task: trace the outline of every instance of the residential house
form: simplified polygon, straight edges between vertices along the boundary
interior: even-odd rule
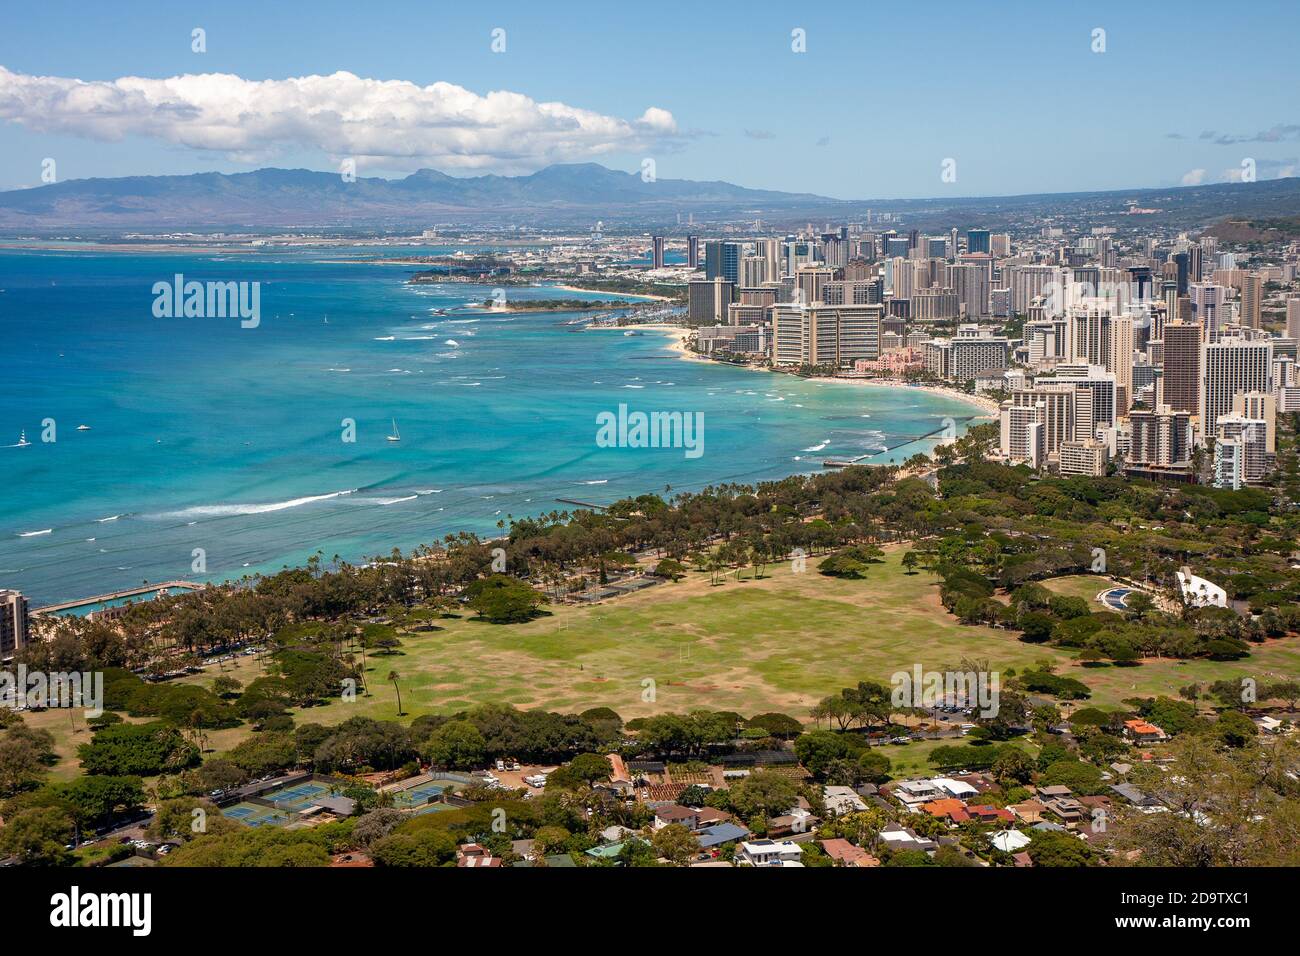
[[[740,843],[734,860],[739,864],[757,866],[802,866],[802,847],[792,841],[777,841],[766,839]]]
[[[1028,836],[1016,830],[1008,829],[989,834],[989,839],[993,846],[1002,851],[1013,854],[1026,848],[1032,841]]]
[[[824,802],[827,813],[834,817],[847,813],[866,810],[867,806],[860,796],[849,786],[825,786],[823,790]]]
[[[838,838],[819,841],[825,853],[842,866],[853,867],[874,867],[880,865],[880,861],[865,850],[850,843],[843,839]]]
[[[982,823],[1003,823],[1010,824],[1015,822],[1015,817],[1009,810],[988,805],[967,805],[967,811],[972,819]]]
[[[895,824],[889,824],[879,832],[879,840],[892,851],[917,850],[931,852],[939,847],[937,843],[919,835],[914,830]]]
[[[696,837],[701,849],[710,849],[740,840],[745,840],[750,836],[750,832],[747,828],[731,822],[722,822],[704,828],[697,833]]]
[[[920,811],[939,819],[945,820],[953,824],[965,823],[972,818],[964,803],[956,798],[942,798],[921,805]]]
[[[1016,804],[1009,804],[1007,808],[1023,823],[1032,824],[1040,820],[1046,808],[1042,803],[1035,799],[1031,798]]]
[[[503,864],[500,858],[493,857],[488,849],[478,844],[473,843],[460,846],[457,851],[457,867],[464,868],[499,867]]]
[[[652,829],[659,830],[671,824],[680,824],[690,830],[696,830],[699,825],[699,810],[672,804],[666,804],[655,809]]]
[[[1143,744],[1156,743],[1168,739],[1168,735],[1159,727],[1144,720],[1138,719],[1124,721],[1124,735],[1136,743]]]

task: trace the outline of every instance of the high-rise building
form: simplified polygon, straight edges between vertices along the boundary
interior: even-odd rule
[[[1063,304],[1063,286],[1066,278],[1059,267],[1043,265],[1018,265],[1010,267],[1007,271],[1007,281],[1011,290],[1013,311],[1018,314],[1026,314],[1034,300],[1041,298],[1046,301],[1051,296],[1050,305]]]
[[[1272,343],[1267,340],[1248,340],[1240,338],[1229,338],[1216,342],[1207,342],[1202,347],[1202,363],[1204,371],[1204,384],[1199,409],[1201,435],[1212,435],[1220,417],[1232,412],[1235,395],[1242,392],[1269,392],[1272,358]]]
[[[1198,323],[1177,322],[1167,322],[1164,328],[1163,368],[1160,403],[1172,409],[1193,414],[1198,413],[1202,388],[1202,326]]]
[[[1117,418],[1117,399],[1116,376],[1100,365],[1078,364],[1058,365],[1051,376],[1038,376],[1035,380],[1035,388],[1056,385],[1072,388],[1087,395],[1076,402],[1076,423],[1075,438],[1093,437],[1098,426],[1114,426]]]
[[[1220,446],[1223,446],[1224,458],[1231,451],[1232,468],[1231,473],[1232,483],[1226,487],[1239,488],[1244,484],[1253,484],[1263,481],[1271,468],[1272,458],[1266,447],[1267,424],[1262,420],[1251,419],[1240,415],[1221,415],[1217,423],[1216,453],[1215,458],[1216,485],[1219,483],[1221,467]]]
[[[710,241],[705,243],[705,278],[710,280],[720,278],[734,284],[739,283],[739,262],[743,255],[743,243],[728,241]]]
[[[1010,400],[1003,408],[1002,422],[1004,441],[1003,454],[1009,457],[1028,459],[1028,455],[1009,453],[1008,448],[1015,452],[1025,440],[1017,430],[1021,422],[1037,422],[1041,428],[1041,435],[1033,436],[1036,443],[1041,443],[1040,452],[1041,462],[1058,459],[1060,446],[1065,441],[1074,439],[1076,435],[1076,402],[1081,394],[1068,385],[1035,386],[1033,388],[1012,390]],[[1013,412],[1006,414],[1008,407],[1037,409],[1032,418],[1026,419],[1022,413]]]
[[[1108,354],[1106,358],[1105,366],[1108,371],[1114,374],[1116,381],[1117,411],[1121,416],[1127,413],[1133,397],[1134,327],[1134,319],[1129,316],[1119,316],[1112,319]]]
[[[1010,350],[1009,342],[1006,338],[980,331],[976,334],[962,334],[959,329],[959,334],[952,338],[937,338],[927,341],[924,348],[926,368],[931,374],[944,379],[961,383],[972,381],[982,372],[1007,369]]]
[[[652,253],[652,266],[655,270],[664,268],[665,262],[665,237],[661,236],[654,236],[652,239],[653,246]]]
[[[1206,283],[1193,282],[1189,288],[1189,297],[1191,302],[1192,320],[1201,323],[1205,330],[1207,338],[1213,339],[1216,333],[1230,322],[1227,287]]]
[[[781,247],[781,240],[773,238],[766,238],[755,241],[755,254],[763,257],[766,263],[765,271],[768,281],[779,281],[782,276],[781,265],[782,260]]]
[[[1061,476],[1076,476],[1099,477],[1105,476],[1108,446],[1104,443],[1093,439],[1062,441],[1059,451],[1059,472]]]
[[[29,642],[29,627],[28,604],[25,598],[20,592],[13,590],[0,590],[0,660],[12,659],[16,650],[21,649]]]
[[[928,288],[914,291],[911,301],[911,319],[920,322],[937,322],[954,320],[960,316],[960,302],[955,292],[949,288]]]
[[[1232,413],[1240,418],[1263,422],[1265,450],[1270,456],[1276,452],[1276,423],[1277,403],[1276,394],[1260,391],[1240,392],[1233,396]]]
[[[804,306],[782,304],[773,308],[773,361],[775,365],[851,366],[855,361],[879,358],[881,324],[884,312],[881,305],[838,306],[816,305]]]
[[[1257,273],[1252,272],[1242,276],[1241,285],[1241,307],[1240,324],[1253,329],[1260,329],[1262,320],[1261,310],[1263,290],[1263,284],[1262,277]]]
[[[1286,306],[1286,335],[1290,338],[1300,340],[1300,297],[1294,296],[1287,299]]]
[[[823,302],[823,286],[834,279],[834,270],[829,268],[807,266],[798,270],[795,276],[796,302],[811,304]]]
[[[1047,402],[1019,403],[1008,401],[1002,404],[1000,410],[1000,451],[1002,456],[1012,463],[1024,462],[1037,469],[1047,462],[1045,417],[1047,413]]]
[[[734,287],[731,282],[718,278],[711,280],[691,280],[688,284],[688,321],[700,323],[718,323],[726,321],[729,306],[733,299]]]
[[[1163,407],[1156,410],[1136,410],[1131,412],[1129,417],[1131,436],[1127,460],[1130,465],[1166,468],[1184,466],[1190,463],[1193,444],[1190,417],[1187,413]]]
[[[972,320],[990,315],[990,282],[987,268],[975,263],[961,262],[946,266],[944,285],[954,290],[966,316]]]
[[[688,268],[695,269],[699,267],[699,261],[700,241],[698,236],[692,235],[687,237],[687,250]]]
[[[739,277],[739,284],[741,288],[757,288],[769,278],[767,271],[767,260],[763,256],[744,256],[740,262]]]
[[[991,249],[990,232],[987,230],[973,230],[967,231],[967,253],[990,253]]]

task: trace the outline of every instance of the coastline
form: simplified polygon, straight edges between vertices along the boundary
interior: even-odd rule
[[[962,401],[979,408],[986,413],[983,417],[995,420],[1000,409],[999,405],[991,399],[933,385],[910,385],[904,382],[876,379],[841,378],[822,376],[814,376],[806,380],[816,382],[887,388],[903,389],[918,391],[937,396]]]
[[[819,383],[914,390],[940,397],[961,401],[980,409],[984,414],[979,417],[995,421],[1001,407],[992,399],[934,385],[910,385],[902,381],[824,376],[811,376],[802,380]],[[713,361],[707,357],[689,349],[686,344],[691,330],[679,326],[660,324],[640,324],[634,328],[668,333],[672,339],[666,348],[683,359],[693,361]],[[750,365],[728,365],[734,368],[744,368],[751,371],[780,375],[791,374],[769,368]],[[601,328],[596,325],[587,328]]]
[[[641,300],[667,302],[673,302],[672,297],[650,294],[617,292],[609,290],[585,288],[564,284],[556,284],[546,283],[544,284],[534,284],[533,288],[548,288],[580,293],[605,295],[634,300]]]

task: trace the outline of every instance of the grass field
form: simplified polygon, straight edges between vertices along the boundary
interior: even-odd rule
[[[388,673],[396,670],[406,719],[425,713],[450,713],[484,701],[575,712],[604,704],[626,718],[701,708],[737,711],[747,716],[777,710],[804,720],[818,699],[865,678],[888,681],[892,673],[920,664],[925,670],[946,670],[966,659],[987,661],[994,670],[1022,669],[1046,658],[1093,689],[1093,703],[1114,705],[1131,696],[1172,695],[1189,682],[1251,676],[1262,682],[1300,674],[1300,640],[1276,641],[1255,649],[1251,658],[1238,663],[1158,660],[1131,667],[1083,667],[1064,651],[1021,643],[1013,631],[958,624],[939,604],[935,579],[926,572],[907,575],[898,563],[904,549],[896,548],[861,581],[844,581],[817,575],[813,561],[806,573],[794,574],[788,564],[775,565],[763,579],[753,580],[750,571],[714,587],[703,572],[595,607],[558,607],[549,615],[523,625],[491,625],[466,617],[440,620],[441,631],[402,634],[402,647],[393,655],[366,655],[368,694],[296,712],[298,722],[337,723],[357,714],[388,720],[397,717],[397,697]],[[87,732],[71,733],[66,713],[50,712],[26,718],[54,731],[60,755],[70,757]],[[1105,579],[1083,575],[1061,580],[1053,589],[1089,597],[1106,587]],[[241,658],[225,672],[246,683],[263,671],[254,658]],[[244,727],[209,734],[212,749],[227,749],[250,732]],[[213,670],[184,680],[208,684],[219,672]],[[76,762],[64,760],[56,775],[75,774]],[[896,749],[921,754],[921,745]]]
[[[1113,578],[1100,575],[1077,574],[1063,576],[1041,582],[1049,591],[1063,596],[1081,598],[1089,602],[1091,610],[1111,610],[1097,600],[1098,594],[1112,587],[1125,586]]]

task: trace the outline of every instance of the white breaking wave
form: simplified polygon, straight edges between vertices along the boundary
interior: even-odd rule
[[[375,341],[395,341],[397,337],[389,335],[391,336],[379,337],[374,338]]]
[[[397,497],[383,497],[361,498],[353,499],[354,503],[359,504],[370,504],[384,506],[415,500],[420,496],[417,494]]]
[[[317,502],[333,499],[354,493],[358,489],[351,489],[321,495],[309,496],[278,502],[255,504],[228,504],[195,506],[177,511],[164,513],[161,517],[173,518],[218,517],[263,514],[290,509]]]
[[[53,528],[17,533],[17,536],[23,538],[47,535],[52,533]]]
[[[824,450],[829,445],[830,439],[825,439],[821,443],[802,449],[802,451],[809,452],[818,452]]]

